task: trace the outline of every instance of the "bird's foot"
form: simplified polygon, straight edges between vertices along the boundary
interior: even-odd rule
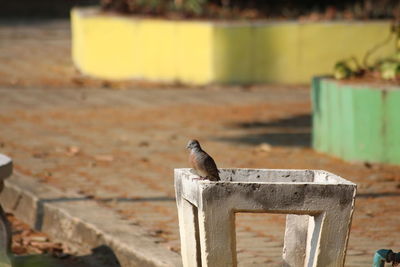
[[[206,178],[207,177],[203,177],[199,176],[199,177],[192,178],[192,180],[205,180]]]

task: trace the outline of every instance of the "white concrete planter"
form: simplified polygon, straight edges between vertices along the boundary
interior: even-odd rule
[[[11,267],[10,257],[11,255],[11,239],[12,235],[10,226],[8,222],[5,214],[1,205],[0,206],[0,267]],[[0,154],[0,194],[4,187],[4,180],[10,176],[12,172],[13,166],[11,159],[4,155]]]
[[[2,182],[8,177],[11,175],[13,166],[12,165],[12,160],[8,157],[2,154],[0,154],[0,182]]]
[[[356,191],[356,185],[338,176],[324,171],[302,170],[237,169],[221,169],[221,182],[215,182],[196,180],[196,175],[192,174],[189,169],[175,169],[175,185],[181,240],[181,251],[184,266],[222,267],[236,266],[235,212],[281,213],[288,214],[287,218],[283,254],[285,266],[343,266],[345,257]]]

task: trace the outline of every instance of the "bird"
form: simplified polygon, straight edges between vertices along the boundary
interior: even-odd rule
[[[216,181],[220,181],[219,171],[213,158],[202,149],[199,142],[196,140],[190,140],[186,147],[190,151],[189,156],[189,162],[194,170],[200,177],[199,179],[204,180]]]

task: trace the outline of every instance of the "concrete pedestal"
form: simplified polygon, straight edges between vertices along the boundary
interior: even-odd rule
[[[221,181],[215,182],[196,180],[196,175],[192,174],[190,169],[175,169],[175,185],[181,240],[181,253],[184,266],[223,267],[236,266],[235,212],[279,213],[288,214],[287,219],[283,255],[285,266],[325,266],[344,266],[345,257],[356,191],[356,185],[336,175],[323,171],[299,170],[239,169],[221,169]]]
[[[11,239],[12,235],[10,226],[2,207],[0,206],[0,267],[11,267],[11,263],[9,257],[11,254]],[[12,163],[11,159],[1,154],[0,155],[0,193],[3,189],[4,185],[4,180],[11,175],[12,171]]]

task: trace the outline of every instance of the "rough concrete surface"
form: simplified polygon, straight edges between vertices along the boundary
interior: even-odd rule
[[[171,88],[164,86],[158,89],[136,83],[122,86],[108,81],[87,82],[75,72],[70,59],[68,21],[58,23],[14,24],[0,24],[0,152],[12,157],[15,171],[37,184],[37,189],[53,187],[67,198],[80,197],[91,199],[123,226],[113,225],[115,231],[137,226],[149,237],[155,238],[158,246],[166,250],[179,252],[178,219],[173,186],[173,168],[189,167],[185,147],[188,139],[198,138],[220,168],[324,169],[359,184],[345,267],[370,266],[375,251],[382,248],[391,248],[396,251],[400,234],[398,201],[400,196],[400,167],[383,164],[365,163],[350,163],[316,152],[310,148],[310,101],[309,88],[300,87],[262,86],[243,87]],[[285,215],[237,213],[236,218],[237,256],[239,266],[277,266],[282,260]],[[45,203],[73,208],[76,213],[79,209],[78,201]],[[94,216],[88,208],[81,210],[83,218]],[[19,215],[28,220],[32,214]],[[101,85],[112,89],[95,88]],[[125,236],[122,230],[118,235]]]
[[[235,213],[239,212],[256,213],[271,213],[288,214],[289,220],[291,216],[301,215],[306,224],[300,223],[304,227],[300,230],[297,225],[287,223],[285,228],[294,228],[301,231],[297,233],[290,229],[285,230],[283,261],[285,267],[306,266],[344,266],[345,254],[353,211],[356,191],[356,185],[338,176],[324,171],[304,170],[244,169],[220,169],[221,181],[216,181],[199,180],[197,175],[193,174],[190,169],[175,169],[175,188],[178,207],[180,233],[181,237],[183,263],[185,267],[202,265],[212,267],[237,266],[235,228]],[[293,242],[304,251],[299,253],[295,250],[290,250]],[[303,232],[308,232],[305,243],[303,239]]]
[[[12,234],[10,225],[7,219],[4,211],[2,206],[0,204],[0,267],[11,267],[10,255],[11,249],[11,242]],[[8,157],[0,153],[0,194],[4,188],[4,180],[11,175],[12,171],[12,160]]]
[[[12,160],[8,157],[2,154],[0,154],[0,178],[1,182],[5,179],[11,175],[12,171]],[[1,189],[0,191],[1,193]]]

